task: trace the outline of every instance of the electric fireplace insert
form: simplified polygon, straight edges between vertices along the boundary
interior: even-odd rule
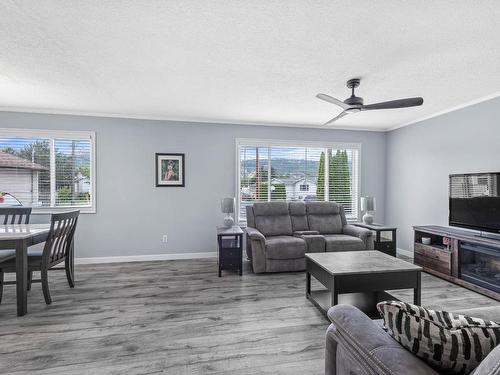
[[[459,266],[460,278],[471,283],[478,285],[500,294],[500,250],[494,248],[466,242],[461,242],[460,247],[460,253]]]

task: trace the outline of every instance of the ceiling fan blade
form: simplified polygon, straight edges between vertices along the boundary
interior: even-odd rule
[[[341,108],[346,109],[350,107],[349,105],[340,100],[325,94],[320,93],[316,95],[316,97],[327,102],[340,106]]]
[[[369,110],[386,109],[390,109],[403,108],[408,107],[419,106],[423,104],[423,98],[419,97],[412,98],[402,99],[396,100],[383,102],[366,105],[361,106],[360,110]]]
[[[349,112],[345,111],[342,112],[338,115],[324,124],[325,125],[329,125],[334,122],[343,117],[349,114]]]

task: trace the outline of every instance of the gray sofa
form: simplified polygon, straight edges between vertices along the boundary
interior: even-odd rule
[[[254,273],[293,271],[301,271],[305,269],[305,252],[346,251],[352,251],[373,249],[373,239],[371,231],[348,224],[342,206],[333,202],[261,202],[246,207],[247,221],[246,236],[246,246],[247,256],[251,260]]]
[[[338,305],[329,309],[328,316],[332,323],[326,332],[325,375],[392,375],[396,374],[415,375],[432,375],[438,373],[402,346],[387,333],[382,327],[382,320],[372,320],[354,306],[346,305]],[[473,372],[473,375],[500,375],[500,344],[489,354]],[[500,306],[478,308],[457,312],[466,315],[500,322]]]

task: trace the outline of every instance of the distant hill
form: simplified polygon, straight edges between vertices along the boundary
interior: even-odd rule
[[[295,173],[304,173],[307,169],[307,176],[316,176],[318,172],[319,166],[319,161],[304,160],[298,159],[274,158],[272,160],[272,168],[274,173],[279,176],[285,176],[289,175],[292,170],[294,174]],[[255,170],[256,164],[256,160],[242,160],[241,163],[241,168],[247,172],[247,173]],[[260,163],[264,170],[267,170],[268,163],[268,159],[260,159]]]

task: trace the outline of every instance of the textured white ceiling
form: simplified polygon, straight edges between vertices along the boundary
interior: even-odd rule
[[[113,115],[127,117],[279,125],[318,126],[338,114],[341,109],[315,98],[315,94],[323,92],[342,99],[349,95],[344,81],[353,77],[362,77],[362,83],[358,93],[368,103],[414,96],[424,96],[423,107],[406,109],[363,112],[343,118],[335,125],[342,128],[391,129],[482,98],[496,96],[500,90],[500,4],[499,0],[483,1],[382,1],[204,0],[144,0],[140,1],[66,0],[3,0],[0,4],[0,110]]]

